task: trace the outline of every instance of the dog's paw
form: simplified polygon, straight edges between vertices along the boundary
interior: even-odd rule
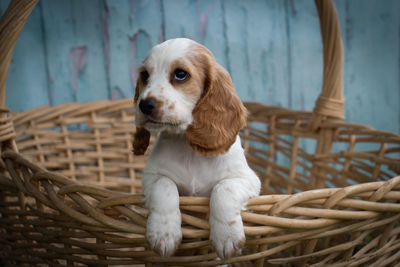
[[[181,222],[181,216],[179,211],[174,213],[165,213],[151,212],[147,220],[146,237],[151,249],[158,253],[161,257],[167,257],[171,256],[175,252],[179,245],[182,239]]]
[[[241,253],[241,250],[244,245],[246,240],[244,232],[243,223],[239,215],[236,219],[229,221],[224,221],[218,220],[212,217],[210,219],[210,238],[213,247],[217,254],[222,260],[226,260]]]

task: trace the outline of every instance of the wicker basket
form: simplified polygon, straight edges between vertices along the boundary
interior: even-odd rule
[[[243,254],[230,260],[233,266],[295,265],[300,266],[324,266],[330,264],[337,266],[395,266],[400,260],[400,176],[395,177],[400,171],[400,135],[392,133],[377,131],[365,126],[343,122],[342,63],[342,47],[336,11],[332,1],[317,0],[324,46],[324,72],[323,89],[313,112],[295,111],[280,107],[270,107],[255,103],[245,103],[250,113],[248,124],[241,134],[249,163],[263,181],[263,195],[250,199],[247,210],[242,213],[247,241]],[[159,264],[186,266],[214,266],[222,263],[211,249],[207,217],[209,198],[181,197],[183,241],[174,257],[161,258],[149,249],[144,236],[147,212],[141,200],[141,177],[147,156],[134,156],[131,152],[131,141],[135,128],[132,123],[134,119],[133,101],[128,99],[118,101],[101,101],[83,104],[71,103],[53,107],[41,107],[21,113],[9,115],[6,108],[1,109],[0,140],[2,148],[0,183],[0,257],[5,265],[68,265],[81,266],[124,265],[137,266]],[[5,107],[5,79],[16,40],[27,18],[38,0],[13,0],[0,23],[0,103]],[[311,152],[301,147],[315,145],[315,151]]]

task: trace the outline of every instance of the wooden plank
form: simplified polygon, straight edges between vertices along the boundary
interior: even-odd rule
[[[213,53],[218,63],[227,69],[229,68],[226,50],[226,37],[224,34],[224,12],[223,8],[224,1],[219,0],[215,1],[211,0],[197,1],[190,0],[182,1],[172,0],[174,1],[163,1],[165,13],[165,37],[168,39],[183,37],[191,39],[204,45]],[[181,18],[178,20],[175,18]]]
[[[400,22],[399,18],[400,2],[396,0],[389,0],[382,3],[378,1],[371,1],[367,4],[361,0],[345,1],[346,20],[345,33],[345,93],[346,105],[345,114],[348,121],[369,125],[381,130],[392,131],[400,133],[400,113],[399,50],[400,44],[398,31]]]
[[[318,15],[314,1],[304,0],[299,0],[295,1],[291,0],[286,2],[286,14],[289,27],[287,30],[288,37],[290,41],[289,54],[290,58],[289,71],[288,71],[291,80],[290,84],[289,107],[296,110],[305,110],[312,111],[314,107],[317,98],[321,92],[323,72],[323,62],[322,43]]]
[[[105,99],[109,96],[105,68],[105,61],[102,37],[102,28],[99,20],[100,14],[100,9],[99,2],[72,0],[74,1],[54,1],[42,0],[43,10],[43,17],[45,33],[45,44],[47,48],[51,98],[54,105],[68,102],[79,101],[85,102],[90,100]]]
[[[211,50],[218,63],[227,69],[226,42],[224,35],[223,6],[223,1],[219,0],[214,1],[212,0],[205,0],[203,1],[196,1],[195,3],[197,15],[196,19],[197,21],[197,27],[199,35],[197,41],[204,45]]]
[[[171,0],[169,1],[163,1],[163,5],[165,14],[165,35],[166,39],[176,38],[183,37],[189,38],[199,42],[201,41],[201,32],[200,23],[199,10],[196,6],[195,1],[189,0]]]
[[[37,106],[49,104],[47,86],[47,82],[45,62],[45,51],[43,45],[43,34],[41,24],[41,11],[40,6],[36,6],[27,21],[22,31],[16,44],[6,82],[6,102],[8,107],[13,111],[30,109]]]
[[[218,63],[227,69],[227,59],[225,47],[226,41],[224,37],[223,8],[223,1],[219,0],[215,1],[211,0],[197,1],[189,0],[181,1],[174,0],[170,1],[163,1],[165,13],[165,35],[166,39],[178,38],[182,37],[191,39],[204,45],[213,53]]]
[[[100,19],[103,11],[103,6],[101,1],[90,1],[72,0],[72,17],[74,25],[74,33],[75,39],[73,45],[70,49],[69,56],[69,62],[70,80],[73,90],[77,90],[77,102],[86,102],[96,100],[106,99],[111,96],[105,68],[106,64],[103,35],[103,26]],[[81,61],[86,59],[86,63]]]
[[[162,2],[158,1],[129,1],[106,1],[106,8],[107,12],[103,18],[103,22],[107,27],[106,48],[108,45],[109,61],[108,63],[110,76],[110,83],[112,90],[112,99],[128,97],[133,97],[137,76],[136,72],[141,62],[148,53],[152,46],[157,44],[164,39]]]
[[[288,67],[287,48],[287,44],[288,40],[285,31],[284,2],[280,1],[249,1],[243,2],[225,1],[226,34],[228,41],[229,69],[237,89],[238,93],[242,100],[247,101],[255,101],[273,105],[280,105],[287,106],[288,92],[288,78],[287,71]]]
[[[51,101],[53,105],[57,105],[69,102],[77,101],[77,97],[76,92],[73,91],[71,86],[69,68],[69,55],[71,47],[74,47],[74,23],[71,15],[72,11],[72,1],[42,1],[43,19],[45,34],[45,40],[44,40],[47,50],[48,59],[47,63],[49,67],[49,82]]]

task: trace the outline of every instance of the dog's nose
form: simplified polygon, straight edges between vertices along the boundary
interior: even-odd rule
[[[146,115],[151,115],[155,107],[156,103],[156,102],[153,98],[149,98],[147,99],[141,100],[139,104],[139,107],[143,114],[144,113]]]

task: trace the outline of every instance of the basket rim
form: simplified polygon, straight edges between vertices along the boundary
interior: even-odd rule
[[[10,113],[11,119],[16,127],[33,119],[41,123],[48,121],[53,121],[61,115],[65,118],[78,116],[89,111],[92,112],[96,112],[104,110],[115,111],[125,109],[134,109],[132,98],[122,98],[124,99],[110,100],[96,100],[83,103],[81,102],[70,102],[55,106],[44,105],[29,110],[13,112]],[[280,106],[271,106],[263,103],[251,101],[242,102],[250,114],[248,116],[248,121],[256,121],[264,116],[274,116],[277,118],[292,118],[299,117],[305,120],[309,120],[312,116],[312,111],[296,110]],[[321,122],[320,129],[333,129],[346,128],[356,130],[356,134],[363,134],[378,135],[392,139],[390,141],[400,142],[400,134],[393,132],[378,130],[368,125],[341,120],[326,120]]]
[[[286,209],[288,206],[305,201],[310,201],[322,197],[331,197],[335,195],[334,200],[336,202],[343,197],[361,193],[372,190],[377,190],[376,195],[372,195],[371,199],[375,200],[382,197],[389,190],[393,188],[400,189],[400,174],[386,181],[379,181],[350,185],[343,187],[323,188],[313,189],[291,194],[269,194],[256,196],[251,198],[248,203],[249,206],[255,205],[276,203],[283,201],[280,205],[275,208],[272,213],[275,215]],[[127,204],[123,201],[132,201],[132,196],[136,201],[138,196],[143,196],[143,194],[134,194],[118,191],[106,189],[98,186],[85,184],[79,181],[73,180],[66,176],[53,171],[49,171],[26,158],[20,153],[9,150],[2,152],[2,158],[12,160],[16,162],[27,166],[39,174],[32,180],[50,179],[64,184],[68,187],[59,190],[58,194],[69,194],[81,189],[81,192],[92,193],[98,194],[102,196],[115,197],[110,203],[104,202],[98,206],[103,208],[109,205],[114,205]],[[184,205],[208,205],[209,201],[209,197],[191,196],[180,196],[181,203]],[[93,191],[92,189],[98,190]]]

